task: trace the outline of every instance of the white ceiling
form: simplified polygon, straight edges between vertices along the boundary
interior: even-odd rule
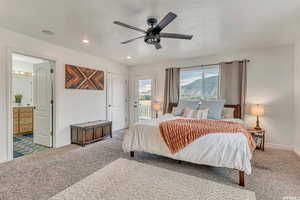
[[[37,0],[0,0],[0,26],[53,43],[103,57],[128,65],[138,65],[166,60],[216,54],[220,52],[249,48],[257,48],[287,44],[291,43],[300,37],[300,0],[294,0],[166,0]],[[140,35],[140,33],[132,30],[123,28],[113,24],[114,19],[142,28],[147,29],[146,20],[148,16],[156,16],[160,19],[170,11],[175,12],[179,16],[163,31],[187,34],[194,34],[192,41],[168,39],[163,39],[161,43],[163,47],[160,51],[145,44],[142,39],[125,45],[120,44],[120,42]],[[41,33],[44,28],[56,33],[52,36]],[[86,45],[81,43],[81,39],[90,39],[90,44]],[[127,60],[126,56],[131,56],[132,60]]]

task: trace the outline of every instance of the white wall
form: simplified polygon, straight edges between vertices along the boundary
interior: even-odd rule
[[[33,97],[33,77],[31,76],[22,75],[18,74],[13,74],[12,79],[12,99],[13,105],[16,105],[15,100],[15,95],[18,94],[22,94],[22,100],[21,104],[22,106],[27,105],[32,105]]]
[[[248,67],[248,77],[247,100],[248,103],[258,103],[265,104],[266,108],[266,114],[261,119],[262,126],[267,129],[266,138],[267,143],[270,143],[280,148],[292,148],[293,139],[293,118],[294,114],[293,103],[294,103],[293,92],[294,85],[293,80],[293,74],[294,50],[292,45],[288,46],[284,46],[271,48],[251,50],[244,50],[237,53],[226,53],[215,56],[203,57],[192,59],[179,60],[144,66],[138,66],[129,68],[131,78],[133,78],[137,75],[152,75],[156,77],[157,81],[156,87],[157,89],[155,97],[157,101],[163,101],[164,82],[165,76],[164,72],[165,68],[174,67],[180,67],[193,66],[203,64],[209,64],[218,63],[222,61],[229,61],[246,58],[250,60]],[[248,123],[253,124],[256,120],[252,117],[247,118]],[[132,90],[130,94],[132,97]]]
[[[295,96],[294,100],[295,106],[295,132],[294,141],[295,151],[300,157],[300,41],[298,41],[295,45],[295,52],[294,56],[295,60],[294,67],[295,65],[294,74],[294,92]]]
[[[31,72],[32,74],[33,70],[33,63],[26,62],[18,60],[13,60],[13,64],[12,62],[13,67],[13,71],[18,72],[18,71],[23,72]]]
[[[0,162],[7,160],[7,113],[6,102],[7,98],[5,81],[7,77],[6,71],[7,61],[7,51],[8,47],[23,50],[21,51],[31,52],[35,55],[41,55],[53,58],[56,62],[56,81],[55,85],[56,89],[56,96],[55,100],[57,113],[56,114],[56,137],[54,143],[56,147],[66,145],[70,143],[70,124],[89,121],[106,118],[106,90],[102,91],[74,90],[70,90],[64,89],[65,74],[64,67],[65,64],[71,64],[89,67],[96,69],[127,74],[128,72],[128,67],[97,57],[75,51],[58,46],[23,35],[12,32],[5,29],[0,29],[0,113]]]

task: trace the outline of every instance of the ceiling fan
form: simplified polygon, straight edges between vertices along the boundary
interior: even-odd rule
[[[147,20],[147,24],[152,27],[148,28],[148,30],[144,30],[118,21],[114,21],[113,23],[121,26],[141,32],[145,34],[146,35],[140,36],[120,43],[122,44],[126,44],[138,39],[143,38],[144,38],[145,43],[152,45],[153,45],[158,49],[162,48],[161,43],[160,45],[161,38],[165,38],[182,39],[191,40],[193,36],[194,35],[188,35],[172,33],[165,33],[161,32],[164,28],[174,20],[177,16],[177,15],[171,12],[170,12],[157,24],[158,20],[157,19],[153,17],[149,17]]]

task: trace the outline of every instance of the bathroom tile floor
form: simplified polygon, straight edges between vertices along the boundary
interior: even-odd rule
[[[13,146],[14,150],[13,153],[13,157],[16,158],[33,153],[34,152],[42,151],[48,149],[47,147],[36,144],[33,141],[33,134],[31,133],[32,134],[28,134],[21,136],[14,136],[13,139]]]

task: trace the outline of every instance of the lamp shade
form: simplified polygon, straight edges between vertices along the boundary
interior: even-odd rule
[[[264,106],[260,104],[254,104],[256,105],[252,105],[251,108],[251,114],[257,116],[263,116],[264,114]]]
[[[152,105],[153,110],[156,111],[160,111],[161,107],[161,103],[159,102],[154,102]]]

